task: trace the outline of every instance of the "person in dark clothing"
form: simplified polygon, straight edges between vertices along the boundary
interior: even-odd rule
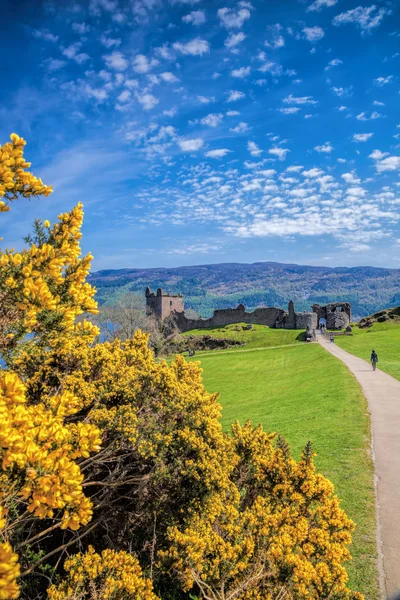
[[[378,357],[375,351],[376,350],[372,350],[370,359],[372,366],[374,372],[376,370],[376,366],[378,361]]]

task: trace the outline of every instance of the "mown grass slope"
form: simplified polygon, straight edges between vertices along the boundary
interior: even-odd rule
[[[215,338],[222,338],[238,340],[246,344],[246,348],[268,347],[298,343],[300,341],[304,341],[304,332],[297,330],[274,329],[261,325],[254,325],[252,330],[247,330],[242,328],[247,326],[244,322],[232,325],[228,325],[224,327],[218,328],[195,329],[185,333],[184,336],[196,336],[209,335]]]
[[[262,423],[266,431],[275,431],[284,436],[292,448],[294,454],[297,458],[307,441],[311,440],[317,453],[316,463],[318,470],[332,480],[348,514],[357,524],[352,547],[353,561],[348,566],[353,588],[362,591],[368,600],[378,599],[377,584],[373,468],[370,452],[370,431],[366,402],[357,383],[341,362],[326,352],[319,345],[302,343],[281,348],[261,349],[241,349],[201,355],[197,357],[201,362],[205,384],[208,390],[219,392],[223,409],[222,422],[225,429],[229,431],[230,423],[236,419],[242,423],[249,419],[255,424]]]
[[[336,343],[345,350],[365,360],[369,361],[372,349],[376,351],[378,355],[378,368],[399,380],[400,380],[400,322],[387,321],[382,323],[374,323],[370,328],[366,329],[353,328],[353,336],[339,337],[335,338]]]

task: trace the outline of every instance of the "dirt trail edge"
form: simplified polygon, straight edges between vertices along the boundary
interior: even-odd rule
[[[318,335],[317,340],[325,349],[344,363],[360,383],[369,405],[372,427],[373,450],[375,466],[375,483],[377,499],[377,530],[380,578],[380,586],[384,598],[399,598],[400,586],[400,382],[378,369],[374,373],[370,364],[348,353],[333,343]]]

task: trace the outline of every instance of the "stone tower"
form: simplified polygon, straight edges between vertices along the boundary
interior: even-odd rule
[[[150,288],[148,286],[145,291],[146,303],[146,311],[148,315],[154,315],[158,320],[162,321],[168,317],[172,312],[184,312],[184,304],[182,295],[173,295],[165,293],[161,288],[158,288],[156,293],[151,292]]]

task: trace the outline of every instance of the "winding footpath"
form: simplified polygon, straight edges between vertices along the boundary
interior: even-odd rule
[[[372,432],[372,444],[375,466],[375,482],[377,502],[377,535],[378,545],[380,586],[385,598],[400,598],[400,382],[378,369],[374,373],[370,364],[350,354],[339,347],[335,343],[331,343],[318,333],[317,340],[325,349],[344,363],[359,382],[367,399],[371,416]]]

